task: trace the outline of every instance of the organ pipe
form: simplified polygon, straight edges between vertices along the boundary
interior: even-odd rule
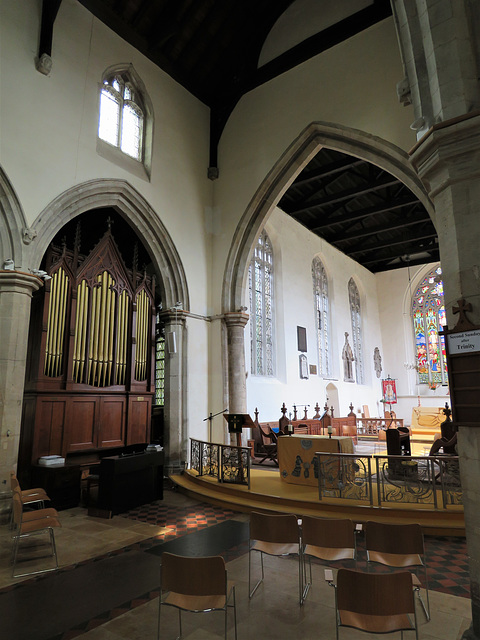
[[[60,267],[52,277],[50,290],[46,345],[44,369],[45,375],[49,377],[56,377],[61,375],[63,367],[63,349],[67,304],[69,280],[64,270]]]

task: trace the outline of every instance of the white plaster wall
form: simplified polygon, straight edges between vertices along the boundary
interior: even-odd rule
[[[0,27],[1,58],[0,93],[0,162],[16,192],[29,224],[33,224],[36,217],[59,194],[75,185],[96,178],[116,178],[126,180],[143,195],[162,220],[180,254],[189,285],[192,312],[204,314],[206,310],[210,252],[209,237],[205,232],[206,216],[211,207],[212,185],[207,178],[208,154],[209,113],[206,107],[147,59],[106,27],[75,0],[63,0],[55,24],[52,54],[53,68],[49,78],[36,71],[34,61],[37,54],[41,4],[35,0],[0,0],[2,12]],[[143,180],[96,154],[96,137],[98,122],[99,83],[106,68],[118,63],[132,63],[142,80],[153,103],[155,123],[151,182]]]
[[[397,380],[397,393],[398,403],[395,408],[398,417],[404,419],[406,424],[411,424],[412,410],[420,402],[421,406],[430,407],[444,407],[445,403],[451,404],[448,392],[448,387],[441,386],[434,390],[429,389],[428,385],[418,384],[416,371],[405,369],[404,363],[415,363],[414,335],[411,314],[411,300],[420,282],[436,265],[429,264],[410,268],[410,276],[407,268],[376,274],[379,313],[382,341],[384,348],[382,355],[383,377],[388,375]]]
[[[276,375],[272,378],[251,375],[250,353],[250,325],[246,329],[247,400],[248,411],[253,416],[257,406],[260,421],[277,420],[281,417],[280,409],[284,401],[290,413],[294,405],[310,405],[307,416],[312,418],[316,402],[323,408],[327,395],[326,390],[327,384],[334,384],[338,388],[339,411],[336,415],[348,415],[351,401],[355,409],[368,404],[371,416],[378,415],[378,401],[381,397],[381,384],[374,371],[373,353],[376,346],[382,350],[376,279],[373,274],[306,229],[277,208],[270,217],[265,227],[273,246],[275,279],[275,327]],[[333,367],[332,379],[325,379],[319,375],[311,375],[307,380],[299,378],[299,352],[297,348],[297,326],[306,327],[308,363],[318,365],[318,361],[312,277],[311,272],[312,260],[316,255],[322,260],[329,279],[329,295],[331,302],[331,348]],[[365,374],[365,385],[344,382],[342,354],[345,332],[349,332],[349,343],[353,347],[348,291],[348,281],[353,275],[361,295],[364,370]],[[303,417],[303,408],[297,415]]]

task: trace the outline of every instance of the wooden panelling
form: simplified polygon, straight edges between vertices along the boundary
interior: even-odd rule
[[[120,446],[125,443],[125,407],[126,401],[124,397],[102,397],[100,400],[100,414],[98,434],[98,442],[97,446],[100,448]]]
[[[64,453],[64,430],[66,410],[66,398],[39,397],[37,401],[36,418],[36,424],[32,457],[33,461],[37,461],[39,457],[52,454],[61,455]]]
[[[127,445],[139,443],[150,442],[150,421],[152,396],[132,396],[129,399],[128,416]]]
[[[67,430],[67,453],[70,452],[96,448],[96,422],[98,415],[98,398],[94,396],[76,397],[70,399],[68,415]]]

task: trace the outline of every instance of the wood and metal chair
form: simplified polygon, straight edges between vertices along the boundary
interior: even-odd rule
[[[266,460],[272,460],[278,467],[277,439],[277,435],[270,429],[268,433],[258,422],[252,430],[255,443],[254,450],[255,457],[260,459],[260,465]]]
[[[375,562],[393,568],[404,569],[408,567],[423,568],[427,603],[427,607],[420,595],[420,587],[416,585],[416,590],[427,620],[430,620],[430,611],[427,568],[423,534],[420,525],[415,523],[409,524],[391,524],[368,521],[365,526],[365,544],[367,555],[367,564]]]
[[[10,477],[11,488],[12,492],[17,489],[20,491],[20,495],[23,505],[35,505],[40,508],[45,508],[45,503],[51,500],[44,489],[40,487],[31,489],[21,490],[18,479],[15,473],[12,470]]]
[[[275,515],[252,512],[250,516],[249,566],[249,598],[252,598],[255,592],[264,579],[264,554],[272,556],[281,556],[298,555],[298,563],[299,601],[303,605],[302,570],[302,559],[300,539],[300,531],[297,518],[294,514]],[[254,551],[259,552],[261,561],[261,577],[252,589],[251,584],[252,569],[251,564],[251,556]]]
[[[163,606],[171,606],[178,609],[179,623],[179,635],[177,639],[182,637],[182,611],[195,613],[217,611],[224,611],[225,615],[224,635],[227,640],[228,607],[232,607],[234,612],[234,618],[235,640],[237,636],[236,608],[235,595],[235,586],[227,580],[227,573],[224,560],[221,556],[199,557],[186,557],[164,552],[162,555],[157,640],[160,638],[161,622],[161,612]]]
[[[328,580],[329,584],[335,587],[336,629],[336,638],[339,639],[339,627],[348,627],[372,634],[383,634],[401,631],[401,638],[405,630],[414,631],[418,640],[418,627],[411,574],[407,571],[388,574],[380,574],[366,573],[343,568],[338,570],[336,584],[332,580]]]
[[[17,489],[13,493],[13,518],[14,528],[13,537],[12,560],[13,565],[12,574],[14,578],[48,572],[58,569],[58,561],[54,533],[54,528],[61,527],[57,512],[54,508],[39,509],[28,512],[24,512],[20,491],[21,490]],[[22,573],[16,573],[15,571],[18,559],[20,541],[32,535],[48,533],[49,535],[51,550],[51,554],[55,559],[55,567],[51,568],[41,569],[34,570]]]
[[[349,560],[353,561],[356,568],[357,564],[357,554],[355,525],[350,519],[323,519],[310,516],[303,516],[301,528],[302,551],[304,566],[304,576],[305,580],[302,597],[304,601],[312,584],[312,574],[311,557],[330,563],[338,561]],[[308,558],[309,574],[307,577],[306,563]]]

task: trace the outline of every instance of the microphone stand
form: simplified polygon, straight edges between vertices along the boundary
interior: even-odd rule
[[[209,421],[208,432],[209,438],[208,436],[208,441],[211,442],[212,438],[212,422],[213,418],[221,414],[226,413],[227,409],[221,411],[214,414],[210,412],[208,417],[202,420],[204,421],[208,420]]]

